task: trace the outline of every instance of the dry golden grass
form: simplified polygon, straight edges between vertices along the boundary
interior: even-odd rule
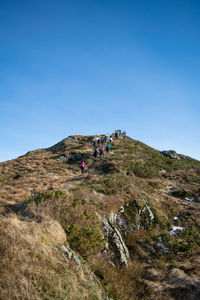
[[[9,215],[6,217],[1,217],[0,224],[1,231],[0,236],[1,241],[0,246],[0,299],[16,300],[21,299],[83,299],[100,299],[102,295],[101,289],[93,282],[90,274],[86,268],[80,273],[75,265],[67,260],[61,249],[61,245],[66,243],[66,236],[63,230],[57,221],[47,218],[38,224],[33,220],[20,218],[15,215]]]
[[[158,152],[139,142],[126,137],[112,142],[112,151],[101,160],[94,161],[92,154],[93,150],[90,137],[75,136],[76,141],[72,142],[64,141],[64,148],[31,151],[27,155],[11,161],[0,163],[0,200],[1,206],[0,236],[1,240],[0,249],[1,262],[0,275],[0,297],[2,299],[101,299],[102,291],[94,282],[90,272],[84,268],[83,273],[77,272],[77,266],[67,261],[60,248],[62,243],[66,243],[66,234],[72,246],[84,256],[107,290],[113,298],[118,300],[135,299],[170,299],[170,295],[164,295],[160,296],[158,291],[162,289],[161,278],[154,282],[145,278],[145,270],[153,267],[160,272],[163,268],[162,276],[169,273],[170,264],[199,276],[200,272],[198,265],[199,259],[199,253],[196,248],[191,247],[191,252],[180,254],[177,249],[176,257],[164,255],[159,257],[156,246],[159,236],[173,224],[173,217],[180,214],[180,223],[192,219],[194,224],[199,224],[199,208],[198,204],[186,202],[178,197],[173,197],[166,188],[169,185],[181,187],[184,191],[198,194],[199,188],[199,165],[194,161],[190,163],[185,161],[176,162],[164,157]],[[113,266],[109,264],[110,254],[106,256],[103,252],[105,241],[101,241],[102,236],[101,227],[102,218],[107,217],[112,212],[116,213],[120,207],[131,200],[143,201],[141,195],[145,196],[156,213],[159,220],[154,230],[155,240],[151,239],[152,233],[142,230],[128,233],[125,238],[130,252],[131,259],[127,268],[119,265]],[[17,211],[19,215],[14,214],[5,214],[13,204],[22,202],[29,197],[36,197],[40,192],[60,190],[65,192],[65,196],[58,199],[42,199],[41,203],[30,202],[26,210]],[[62,154],[79,153],[83,154],[86,161],[86,175],[80,176],[79,162],[61,163],[57,157]],[[133,171],[137,171],[135,167],[137,162],[145,165],[143,172],[137,173],[141,176],[134,176]],[[162,168],[167,168],[167,175],[161,176],[158,171]],[[95,245],[95,234],[99,239]],[[191,268],[187,267],[187,262],[191,262]]]

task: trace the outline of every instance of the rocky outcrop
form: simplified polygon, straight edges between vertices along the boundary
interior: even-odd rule
[[[53,152],[54,153],[65,151],[68,142],[74,142],[77,140],[72,136],[70,136],[64,139],[60,142],[47,149],[48,150]]]
[[[61,163],[73,162],[80,161],[83,157],[83,153],[82,155],[79,151],[78,153],[73,152],[71,153],[70,153],[66,155],[67,154],[63,154],[56,156],[51,157],[54,159],[58,159]]]
[[[78,269],[82,269],[81,262],[78,256],[70,247],[64,245],[63,244],[61,248],[66,255],[69,260],[74,260],[74,261],[76,264],[78,268]]]
[[[150,205],[147,200],[143,195],[139,201],[135,200],[133,200],[128,203],[124,206],[124,212],[120,214],[124,215],[123,216],[123,219],[126,219],[127,227],[126,231],[127,230],[128,232],[137,230],[142,229],[148,230],[155,222],[156,221],[155,216]]]
[[[55,158],[57,158],[61,161],[60,162],[64,163],[68,161],[68,155],[67,157],[65,154],[61,155]]]
[[[128,264],[129,254],[128,248],[127,248],[123,239],[122,235],[115,224],[115,214],[112,214],[108,220],[104,219],[103,222],[103,231],[104,237],[108,238],[108,243],[111,247],[118,257],[121,263],[126,265]]]
[[[69,160],[76,161],[81,160],[83,156],[81,153],[71,153],[69,156]]]
[[[145,229],[149,229],[153,225],[155,221],[155,217],[149,204],[147,200],[143,197],[144,204],[139,205],[135,199],[131,201],[124,206],[121,207],[117,214],[111,213],[108,219],[103,219],[103,233],[104,237],[108,239],[108,248],[113,250],[113,251],[119,259],[121,263],[127,265],[129,257],[129,252],[127,247],[125,243],[125,239],[128,232],[134,231],[138,230],[142,228]]]
[[[161,151],[162,154],[167,157],[174,159],[178,159],[179,161],[180,158],[174,150],[169,150],[167,151]]]
[[[166,173],[168,172],[164,169],[161,169],[159,172],[159,174],[164,175],[168,174]]]

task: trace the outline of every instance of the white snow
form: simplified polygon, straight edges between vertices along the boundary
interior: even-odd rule
[[[185,197],[185,201],[186,200],[190,202],[191,202],[195,199],[193,198],[189,198]]]
[[[171,185],[166,188],[168,189],[173,189],[173,186]]]
[[[158,242],[157,245],[159,247],[164,251],[162,252],[168,253],[169,251],[169,249],[162,244],[164,243]]]
[[[178,218],[177,216],[172,219],[175,220],[175,221],[179,219]]]
[[[182,231],[184,228],[180,226],[172,226],[172,230],[171,230],[168,232],[172,235],[176,233],[176,231]]]

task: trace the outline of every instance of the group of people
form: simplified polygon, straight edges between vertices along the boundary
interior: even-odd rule
[[[108,153],[110,153],[111,148],[110,144],[113,140],[112,135],[106,135],[103,137],[99,138],[95,138],[93,142],[94,150],[93,155],[95,159],[98,157],[99,154],[101,160],[102,159],[103,159],[105,151]],[[120,136],[126,136],[126,131],[118,130],[116,130],[114,134],[116,140]],[[80,166],[82,174],[85,172],[85,167],[86,165],[84,160],[82,160]]]
[[[103,158],[105,150],[108,154],[110,152],[111,148],[110,144],[109,143],[113,140],[111,135],[108,137],[106,134],[104,137],[100,138],[96,138],[93,143],[94,149],[93,155],[96,160],[97,157],[99,153],[101,159]],[[105,144],[105,148],[104,146]],[[99,150],[98,148],[99,146]]]
[[[115,133],[114,134],[116,139],[118,139],[119,136],[126,136],[126,131],[124,130],[125,131],[119,130],[115,130]]]

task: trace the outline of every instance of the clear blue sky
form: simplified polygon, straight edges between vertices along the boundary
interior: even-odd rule
[[[14,158],[36,148],[44,148],[52,145],[69,135],[76,134],[86,135],[111,132],[115,129],[121,128],[127,130],[128,135],[158,149],[174,149],[178,152],[200,159],[200,7],[200,0],[55,0],[10,0],[4,1],[0,0],[0,7],[0,161]]]

